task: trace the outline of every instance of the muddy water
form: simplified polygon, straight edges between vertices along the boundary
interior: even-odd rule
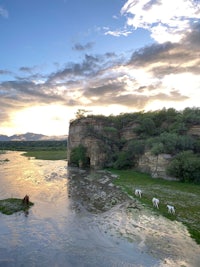
[[[18,213],[9,216],[0,214],[0,267],[20,267],[24,266],[49,267],[91,267],[120,267],[180,266],[199,267],[199,248],[190,238],[185,228],[178,224],[166,221],[162,218],[157,221],[153,215],[144,212],[141,214],[139,210],[133,214],[126,209],[125,204],[121,204],[106,212],[97,214],[90,213],[79,204],[78,210],[77,205],[68,194],[69,185],[68,181],[70,173],[66,161],[46,161],[31,159],[21,156],[19,152],[9,152],[0,156],[0,199],[11,197],[23,198],[26,194],[30,195],[30,200],[35,203],[28,214]],[[189,253],[192,245],[193,253]],[[4,159],[10,159],[6,163]]]

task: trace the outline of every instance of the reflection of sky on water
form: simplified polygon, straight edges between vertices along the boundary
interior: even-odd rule
[[[0,160],[8,158],[8,162],[1,163],[0,168],[0,199],[11,197],[23,198],[27,193],[30,197],[30,200],[35,203],[31,208],[27,217],[22,213],[17,213],[10,216],[0,214],[0,234],[1,238],[0,247],[0,266],[39,266],[43,267],[60,266],[84,266],[88,267],[113,266],[158,266],[155,259],[138,248],[136,244],[128,242],[104,231],[104,222],[100,215],[93,215],[85,211],[77,213],[73,208],[74,203],[68,196],[68,182],[67,178],[68,174],[66,161],[46,161],[30,159],[22,156],[17,152],[10,152],[4,155],[0,155]]]

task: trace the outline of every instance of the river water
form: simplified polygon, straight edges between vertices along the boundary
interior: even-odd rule
[[[149,267],[164,266],[178,266],[171,264],[168,265],[165,261],[154,254],[138,245],[138,242],[131,242],[113,230],[116,226],[115,221],[120,222],[119,216],[126,216],[115,209],[102,214],[93,214],[83,209],[77,209],[76,204],[68,194],[68,179],[70,174],[66,161],[51,161],[37,160],[24,157],[18,152],[8,152],[0,155],[0,199],[13,197],[22,198],[27,194],[35,205],[30,208],[28,215],[22,212],[11,215],[0,214],[0,267],[30,267],[34,266],[39,267],[110,267],[123,267],[145,266]]]

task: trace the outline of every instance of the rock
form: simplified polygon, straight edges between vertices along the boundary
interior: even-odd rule
[[[75,177],[69,179],[68,188],[70,197],[73,198],[74,201],[82,204],[86,210],[97,213],[107,211],[115,205],[122,203],[130,199],[121,189],[115,186],[112,182],[113,178],[110,173],[103,171],[99,178],[99,172],[98,175],[99,179],[96,178],[97,174],[93,172],[92,174],[89,172],[85,179],[82,176],[78,175]],[[109,182],[103,183],[101,181],[105,181],[105,172]],[[95,178],[92,178],[93,175]],[[90,179],[87,178],[90,177]]]

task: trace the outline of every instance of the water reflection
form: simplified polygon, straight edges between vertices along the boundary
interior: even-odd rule
[[[104,229],[104,222],[100,215],[95,215],[83,210],[77,212],[76,205],[68,195],[68,171],[66,161],[46,161],[30,159],[20,155],[20,152],[10,152],[5,155],[0,155],[1,161],[5,157],[10,160],[0,165],[0,199],[11,197],[23,198],[27,193],[34,204],[27,213],[17,213],[9,216],[0,214],[0,233],[1,237],[0,248],[0,266],[40,266],[44,267],[59,266],[85,266],[89,267],[114,266],[158,266],[158,261],[151,256],[140,250],[136,245],[114,235],[109,235],[108,231]]]

